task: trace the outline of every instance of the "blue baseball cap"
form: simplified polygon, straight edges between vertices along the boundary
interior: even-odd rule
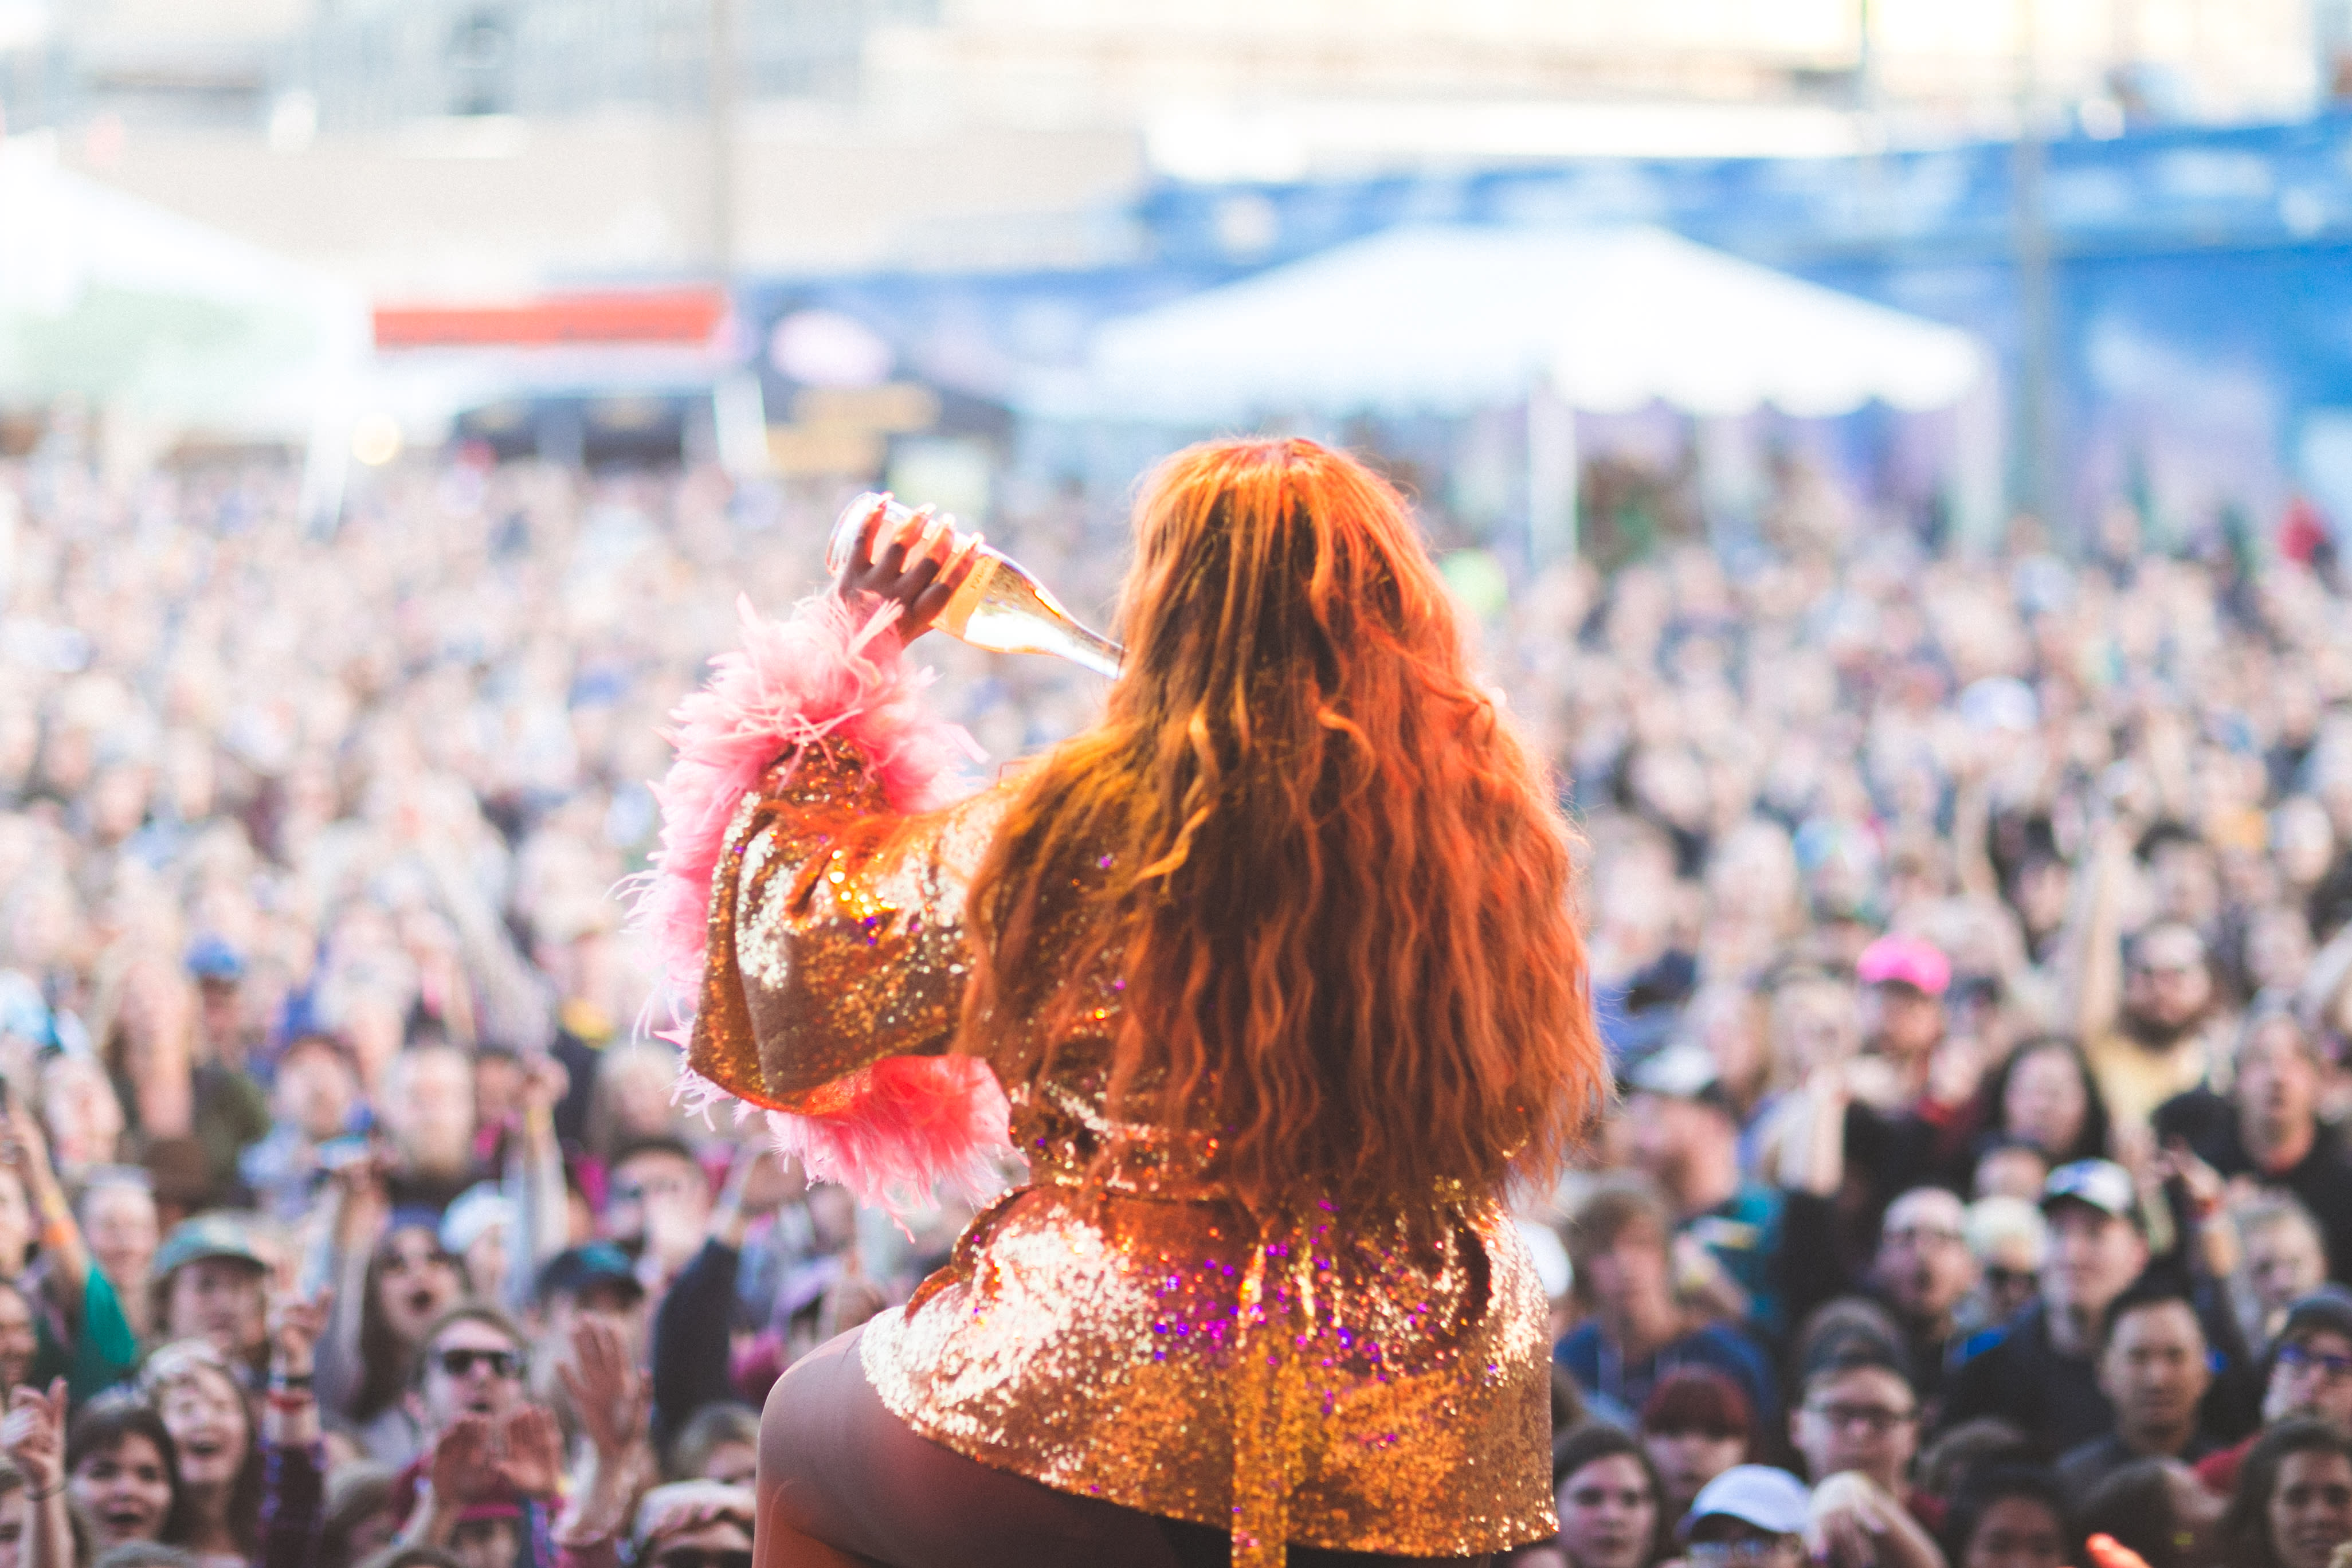
[[[227,941],[216,935],[207,934],[195,939],[184,956],[184,965],[189,973],[198,980],[231,983],[242,980],[247,967],[244,958]]]
[[[595,1241],[565,1249],[548,1261],[536,1279],[534,1296],[540,1302],[555,1294],[576,1296],[601,1286],[618,1289],[631,1303],[643,1298],[646,1290],[628,1255],[610,1242]]]
[[[29,977],[14,970],[0,972],[0,1034],[25,1039],[42,1048],[53,1048],[58,1044],[55,1016],[38,985]]]

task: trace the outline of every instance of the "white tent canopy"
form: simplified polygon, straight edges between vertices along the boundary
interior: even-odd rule
[[[232,432],[300,434],[310,429],[334,389],[347,386],[371,348],[366,301],[357,290],[223,232],[58,168],[45,138],[25,135],[0,146],[0,395],[41,399],[71,394],[177,427]]]
[[[1455,226],[1393,229],[1101,327],[1093,342],[1085,375],[1043,400],[1066,413],[1179,423],[1218,422],[1269,414],[1455,414],[1515,403],[1541,387],[1573,409],[1617,413],[1658,401],[1696,416],[1737,416],[1767,405],[1796,416],[1838,416],[1875,399],[1909,411],[1954,405],[1981,379],[1987,357],[1968,333],[1797,279],[1649,226],[1572,229]]]

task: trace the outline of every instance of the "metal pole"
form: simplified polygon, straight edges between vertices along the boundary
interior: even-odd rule
[[[1853,82],[1855,105],[1866,119],[1875,111],[1877,96],[1876,68],[1877,64],[1873,35],[1873,0],[1856,0],[1857,39]]]
[[[2013,241],[2019,295],[2021,356],[2017,405],[2018,504],[2035,512],[2053,532],[2063,529],[2051,436],[2054,310],[2051,237],[2043,201],[2047,153],[2042,135],[2038,75],[2037,0],[2020,0],[2021,51],[2018,103],[2020,124],[2013,153]]]
[[[709,0],[709,136],[710,269],[722,287],[731,282],[736,264],[736,196],[738,153],[739,74],[736,0]]]
[[[1574,409],[1554,389],[1546,376],[1530,386],[1526,409],[1527,479],[1528,491],[1528,551],[1530,566],[1538,572],[1557,561],[1574,559],[1580,551],[1579,494],[1580,466]]]
[[[1858,223],[1874,242],[1886,230],[1882,217],[1886,203],[1885,134],[1881,110],[1878,53],[1874,47],[1873,0],[1856,0],[1857,44],[1854,68],[1853,103],[1855,136],[1861,147],[1858,162]]]

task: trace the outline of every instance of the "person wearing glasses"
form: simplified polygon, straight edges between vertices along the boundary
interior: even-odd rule
[[[1790,1186],[1785,1273],[1795,1282],[1791,1300],[1811,1304],[1859,1294],[1884,1307],[1897,1328],[1911,1365],[1920,1368],[1919,1395],[1931,1405],[1939,1399],[1947,1352],[1960,1335],[1958,1311],[1978,1282],[1978,1267],[1964,1233],[1965,1214],[1958,1195],[1938,1185],[1911,1185],[1888,1194],[1892,1170],[1918,1169],[1918,1162],[1894,1159],[1883,1145],[1888,1126],[1856,1098],[1848,1066],[1813,1072],[1801,1092],[1806,1104],[1781,1176]],[[1866,1268],[1849,1269],[1843,1245],[1801,1247],[1801,1240],[1824,1229],[1823,1218],[1844,1211],[1856,1175],[1874,1195],[1861,1206],[1854,1222],[1868,1226],[1879,1200]],[[1922,966],[1935,949],[1922,944],[1898,944],[1894,957]],[[1920,981],[1937,978],[1929,972],[1916,980],[1889,980],[1878,988],[1907,990],[1924,997]],[[1927,1125],[1916,1112],[1906,1112],[1905,1124],[1915,1133]],[[1878,1129],[1854,1145],[1855,1130],[1867,1122]]]
[[[1919,1405],[1898,1345],[1858,1328],[1834,1335],[1820,1347],[1803,1380],[1800,1402],[1790,1416],[1790,1440],[1804,1460],[1814,1489],[1809,1500],[1809,1517],[1820,1556],[1836,1568],[1944,1568],[1941,1553],[1930,1533],[1915,1516],[1908,1478],[1919,1438]],[[1705,1504],[1704,1491],[1693,1511]]]
[[[1747,1463],[1728,1469],[1702,1489],[1676,1533],[1685,1545],[1687,1568],[1797,1568],[1807,1560],[1806,1532],[1812,1505],[1805,1486],[1783,1469]]]
[[[2265,1427],[2288,1419],[2316,1416],[2352,1430],[2352,1291],[2331,1285],[2293,1301],[2265,1358],[2262,1415]],[[2259,1436],[2259,1432],[2196,1463],[2197,1478],[2218,1497],[2233,1493],[2244,1458]]]
[[[498,1310],[468,1303],[444,1311],[428,1329],[419,1351],[413,1379],[428,1440],[437,1440],[455,1423],[468,1416],[504,1421],[522,1405],[525,1359],[520,1331]]]
[[[1958,1317],[1969,1331],[1958,1343],[1964,1345],[1985,1329],[2004,1324],[2028,1307],[2038,1294],[2040,1271],[2046,1253],[2048,1227],[2035,1202],[2048,1173],[2043,1172],[2033,1179],[2032,1196],[1979,1195],[1966,1207],[1963,1227],[1979,1278],[1979,1286],[1958,1309]]]
[[[562,1460],[559,1430],[551,1414],[526,1400],[524,1340],[511,1321],[495,1308],[467,1303],[442,1314],[427,1333],[417,1361],[414,1396],[426,1439],[425,1452],[394,1481],[394,1509],[407,1520],[400,1537],[402,1543],[445,1547],[465,1536],[511,1536],[534,1549],[533,1562],[552,1560],[547,1506],[559,1489]]]
[[[2103,1319],[2098,1363],[2099,1384],[2116,1411],[2115,1429],[2064,1452],[2057,1470],[2071,1506],[2080,1508],[2105,1477],[2138,1458],[2174,1458],[2194,1463],[2220,1447],[2200,1428],[2200,1405],[2212,1381],[2206,1340],[2193,1302],[2179,1287],[2157,1276],[2137,1283],[2111,1302]]]

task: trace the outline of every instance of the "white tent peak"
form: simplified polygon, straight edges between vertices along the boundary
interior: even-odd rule
[[[372,344],[366,300],[358,289],[225,232],[58,166],[52,138],[34,133],[0,142],[0,331],[51,327],[121,339],[169,325],[175,308],[205,323],[212,341],[202,350],[159,340],[145,354],[110,343],[116,384],[73,388],[108,402],[119,398],[173,422],[205,427],[301,430],[313,419],[323,388],[355,376]],[[39,364],[0,364],[0,393],[38,397],[56,392]],[[144,301],[145,315],[124,314],[124,300]]]
[[[1100,327],[1091,345],[1085,376],[1050,399],[1066,412],[1179,422],[1213,422],[1274,414],[1454,414],[1515,403],[1540,385],[1571,407],[1596,412],[1626,411],[1657,400],[1696,416],[1737,415],[1768,405],[1799,417],[1843,415],[1875,399],[1909,411],[1956,405],[1983,376],[1988,357],[1969,333],[1807,282],[1645,225],[1595,227],[1421,226],[1391,229]]]
[[[79,289],[95,282],[159,294],[213,299],[226,302],[284,302],[289,295],[357,302],[358,291],[257,245],[58,166],[43,139],[18,135],[0,144],[0,201],[11,215],[7,243],[0,247],[0,299],[20,307],[68,309]]]

